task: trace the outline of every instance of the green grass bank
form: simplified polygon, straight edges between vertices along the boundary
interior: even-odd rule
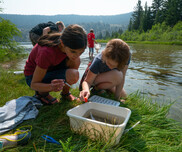
[[[182,42],[178,41],[165,42],[163,41],[126,41],[124,42],[129,43],[144,44],[154,44],[169,45],[182,45]],[[100,40],[100,39],[96,41],[99,43],[106,43],[111,39],[104,40]]]
[[[32,135],[30,140],[28,144],[24,146],[18,146],[14,148],[8,149],[3,150],[5,151],[12,152],[16,151],[25,152],[35,151],[36,152],[55,152],[59,151],[66,152],[114,152],[122,151],[123,152],[177,152],[182,151],[182,129],[177,122],[166,117],[170,108],[172,104],[168,105],[158,105],[157,103],[153,103],[151,99],[145,98],[141,96],[139,92],[135,92],[137,93],[130,94],[127,99],[125,105],[121,104],[121,106],[129,108],[132,112],[131,116],[127,125],[126,128],[129,128],[137,122],[140,121],[140,124],[138,125],[132,130],[122,136],[119,144],[111,148],[108,144],[92,141],[84,136],[76,134],[70,130],[69,119],[66,113],[68,110],[79,104],[72,102],[60,100],[60,103],[54,105],[48,106],[44,106],[39,109],[39,114],[35,120],[29,120],[25,121],[16,128],[26,125],[32,125]],[[18,98],[21,96],[31,96],[35,93],[26,84],[23,74],[19,75],[15,75],[11,72],[8,71],[1,68],[0,71],[0,91],[1,89],[0,98],[0,106],[2,107],[7,101]],[[41,136],[46,134],[61,142],[61,145],[58,145],[50,143],[45,143]],[[78,89],[72,89],[71,91],[74,95],[78,96],[79,92]],[[51,94],[59,99],[60,97],[59,92]],[[111,96],[103,95],[106,97],[112,98]]]

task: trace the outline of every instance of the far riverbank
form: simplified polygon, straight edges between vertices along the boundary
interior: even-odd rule
[[[162,42],[164,41],[125,41],[126,43],[141,44],[153,44],[168,45],[182,45],[182,42],[178,41]],[[98,43],[106,43],[110,40],[97,40]]]

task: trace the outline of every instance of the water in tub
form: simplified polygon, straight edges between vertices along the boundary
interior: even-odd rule
[[[83,117],[94,120],[110,124],[115,125],[119,125],[123,123],[125,119],[124,117],[118,116],[104,112],[97,110],[93,109],[89,109],[83,116]]]

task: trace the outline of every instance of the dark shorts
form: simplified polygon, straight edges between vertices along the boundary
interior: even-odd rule
[[[45,76],[42,81],[44,83],[51,83],[52,80],[57,79],[62,79],[66,80],[66,71],[68,68],[66,65],[66,59],[58,65],[54,67],[49,71],[48,70]],[[29,75],[31,76],[25,76],[26,82],[29,87],[31,84],[31,80],[32,82],[33,75]]]

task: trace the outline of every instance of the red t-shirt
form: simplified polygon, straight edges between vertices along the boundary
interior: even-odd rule
[[[37,65],[41,68],[45,69],[49,69],[48,70],[52,67],[57,65],[63,61],[67,56],[66,54],[60,51],[58,47],[53,47],[41,46],[37,44],[36,44],[32,50],[29,56],[24,69],[24,73],[26,76],[33,75],[35,69]]]
[[[95,39],[95,34],[93,33],[90,33],[87,35],[88,45],[89,48],[94,48],[94,40],[92,39]]]

